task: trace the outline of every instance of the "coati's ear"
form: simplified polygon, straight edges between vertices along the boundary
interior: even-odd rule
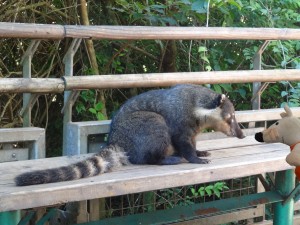
[[[225,101],[226,97],[225,94],[221,94],[220,99],[220,106],[222,106]]]
[[[292,117],[293,115],[291,110],[288,106],[288,104],[285,104],[284,106],[285,112],[284,112],[280,114],[282,118],[287,117]]]

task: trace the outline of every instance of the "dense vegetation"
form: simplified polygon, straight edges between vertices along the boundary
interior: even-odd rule
[[[55,24],[130,25],[181,26],[197,26],[256,27],[300,28],[300,2],[296,0],[269,1],[265,0],[256,1],[236,0],[165,0],[161,1],[145,0],[101,0],[97,1],[53,0],[31,1],[4,0],[0,1],[0,22],[17,22]],[[100,40],[98,41],[87,41],[81,44],[80,48],[75,57],[74,75],[141,73],[154,72],[197,71],[253,69],[253,56],[257,50],[263,43],[262,41],[194,41],[116,41]],[[73,120],[77,121],[110,118],[115,110],[128,98],[146,89],[116,90],[94,91],[96,90],[82,91],[74,107]],[[50,94],[40,97],[33,109],[32,120],[33,126],[47,127],[47,148],[53,151],[61,149],[62,127],[62,118],[60,110],[63,104],[63,95]],[[61,77],[64,73],[63,57],[72,41],[68,39],[61,41],[42,41],[34,55],[32,69],[34,77]],[[263,55],[263,69],[284,68],[300,68],[300,60],[299,55],[300,41],[271,41]],[[0,39],[0,77],[22,77],[21,59],[31,40],[11,39]],[[279,107],[282,103],[288,101],[293,105],[299,106],[300,85],[296,83],[281,82],[268,85],[267,89],[262,96],[262,108]],[[18,94],[2,94],[0,98],[0,127],[13,127],[22,126],[22,119],[18,114],[22,105],[22,96]],[[235,103],[237,109],[251,109],[252,84],[221,84],[210,87],[219,92],[226,92]]]

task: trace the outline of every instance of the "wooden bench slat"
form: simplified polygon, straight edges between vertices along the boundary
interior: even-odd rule
[[[268,172],[284,170],[292,168],[285,161],[285,157],[290,151],[287,145],[279,144],[259,144],[252,146],[247,145],[252,141],[250,137],[238,141],[246,144],[238,147],[230,147],[237,139],[218,140],[225,148],[212,151],[211,159],[212,163],[203,165],[195,164],[183,164],[171,166],[152,166],[136,165],[124,167],[117,171],[100,175],[95,177],[87,178],[74,181],[24,187],[17,187],[14,185],[13,178],[22,171],[23,172],[32,170],[66,165],[88,156],[62,157],[34,160],[20,162],[0,163],[0,211],[5,211],[49,205],[63,203],[69,201],[76,201],[120,195],[179,186],[236,178]],[[212,141],[207,142],[203,141],[202,146],[206,145],[210,148]]]

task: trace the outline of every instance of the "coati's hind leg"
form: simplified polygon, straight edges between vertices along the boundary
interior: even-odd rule
[[[174,165],[179,164],[184,162],[188,162],[183,158],[178,156],[166,156],[161,162],[160,164],[163,165]]]
[[[110,135],[110,144],[117,144],[125,150],[129,161],[133,164],[155,164],[159,165],[164,164],[177,164],[182,162],[182,157],[177,156],[173,156],[174,152],[168,127],[163,117],[157,113],[145,111],[138,111],[126,116],[126,118],[122,118],[122,121],[118,120],[118,124],[112,128]]]

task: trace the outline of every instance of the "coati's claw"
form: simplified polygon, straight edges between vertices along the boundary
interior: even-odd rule
[[[206,164],[210,163],[210,160],[208,159],[204,159],[196,157],[188,160],[190,162],[188,163],[201,164]]]
[[[207,159],[201,159],[201,164],[208,164],[212,161],[211,160]]]
[[[207,157],[211,155],[211,153],[207,151],[196,151],[197,156],[200,157]]]

